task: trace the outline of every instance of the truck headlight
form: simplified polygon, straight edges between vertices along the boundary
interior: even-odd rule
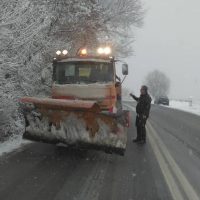
[[[104,53],[104,49],[100,47],[100,48],[97,49],[97,53],[99,54],[103,54]]]
[[[111,54],[111,48],[109,47],[105,47],[104,50],[104,52],[106,55]]]
[[[57,51],[56,52],[57,55],[61,55],[61,51],[59,50]]]
[[[67,50],[63,50],[62,53],[63,55],[67,55],[68,53],[68,51]]]

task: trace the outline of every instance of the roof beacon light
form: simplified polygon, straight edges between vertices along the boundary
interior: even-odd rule
[[[61,55],[61,51],[59,50],[57,51],[56,52],[57,55]]]
[[[67,55],[68,53],[68,51],[67,50],[63,50],[62,53],[63,55]]]
[[[97,53],[99,54],[103,54],[104,53],[104,49],[100,47],[100,48],[97,49]]]
[[[101,54],[107,55],[111,54],[111,49],[112,48],[108,47],[103,48],[101,47],[97,49],[97,53],[101,55],[103,55]]]
[[[111,54],[111,48],[109,47],[105,47],[104,49],[104,53],[107,55]]]
[[[87,49],[83,48],[85,49],[81,49],[80,54],[80,55],[84,56],[87,55]]]

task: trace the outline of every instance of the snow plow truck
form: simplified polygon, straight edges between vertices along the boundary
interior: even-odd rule
[[[52,92],[51,97],[44,98],[34,97],[24,97],[20,99],[22,106],[25,119],[25,131],[22,138],[30,140],[56,144],[63,143],[69,146],[91,149],[102,150],[108,153],[116,153],[124,156],[127,140],[127,129],[129,125],[129,112],[122,109],[122,97],[121,93],[122,87],[122,82],[116,74],[116,64],[117,60],[111,56],[111,49],[108,47],[102,47],[97,49],[95,55],[89,54],[86,48],[80,49],[74,57],[68,56],[68,50],[56,51],[56,56],[53,61]],[[128,64],[122,63],[122,72],[125,78],[128,73]]]

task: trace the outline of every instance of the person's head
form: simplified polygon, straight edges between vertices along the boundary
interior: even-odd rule
[[[144,95],[148,93],[148,87],[144,85],[142,85],[140,91],[141,95]]]

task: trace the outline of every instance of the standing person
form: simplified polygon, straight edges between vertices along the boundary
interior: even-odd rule
[[[148,119],[151,106],[151,100],[152,100],[149,94],[148,93],[148,87],[144,85],[143,85],[140,90],[140,97],[137,97],[131,93],[130,96],[137,101],[136,112],[137,113],[136,120],[137,134],[137,138],[133,140],[133,142],[146,143],[146,129],[145,127],[147,119]]]

